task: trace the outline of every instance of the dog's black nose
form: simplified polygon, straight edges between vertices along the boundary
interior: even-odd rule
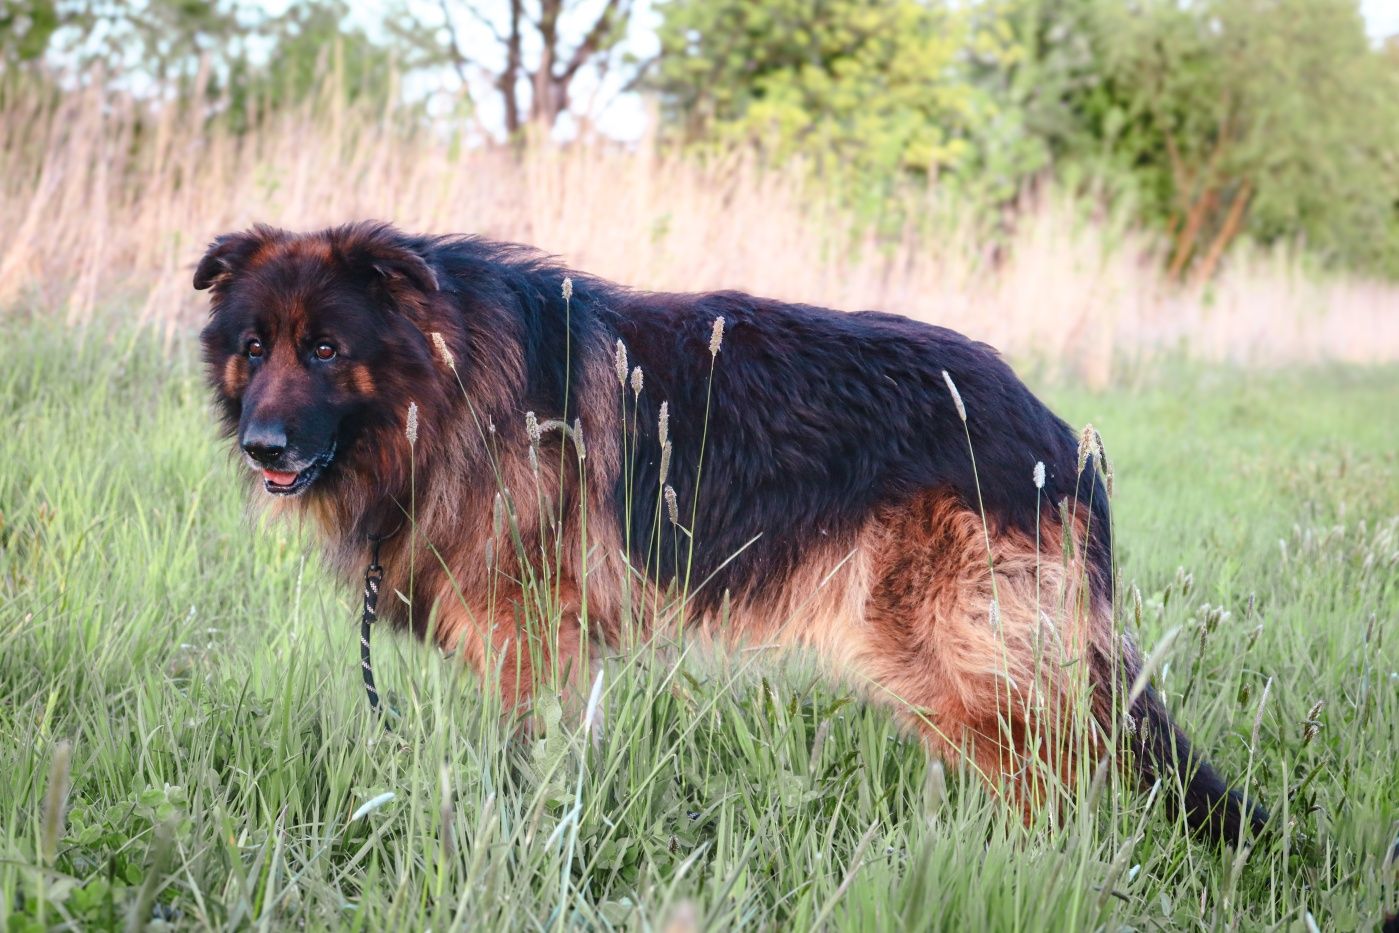
[[[285,450],[286,444],[285,432],[279,425],[256,425],[249,428],[242,438],[241,447],[255,461],[266,466],[274,464]]]

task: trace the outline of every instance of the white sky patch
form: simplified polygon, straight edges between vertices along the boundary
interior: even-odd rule
[[[1367,29],[1372,39],[1382,40],[1399,35],[1399,0],[1361,0],[1361,11],[1366,23]]]

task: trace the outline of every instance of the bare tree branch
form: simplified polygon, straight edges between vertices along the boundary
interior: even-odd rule
[[[528,118],[550,128],[562,113],[570,108],[572,83],[582,69],[591,64],[597,65],[601,75],[607,75],[616,61],[611,56],[621,29],[633,13],[634,0],[608,0],[571,52],[565,54],[559,25],[575,0],[537,0],[537,18],[522,0],[508,0],[508,28],[503,32],[476,0],[438,0],[447,34],[446,57],[464,86],[468,85],[473,67],[485,71],[502,100],[507,135],[514,137],[524,125],[525,111],[522,100],[525,84],[529,84]],[[504,63],[498,72],[487,72],[467,51],[452,15],[459,6],[488,32],[504,53]],[[535,47],[525,39],[527,29],[538,35],[538,59],[528,64],[525,59],[525,46]],[[635,88],[646,65],[625,84],[623,94]]]
[[[619,89],[618,94],[630,93],[637,90],[648,75],[650,71],[659,61],[659,53],[648,57],[638,62],[632,75]]]
[[[615,24],[614,13],[619,19],[624,19],[630,14],[630,2],[619,0],[608,0],[597,19],[577,47],[558,79],[565,82],[570,81],[587,61],[598,52],[603,40]]]
[[[488,30],[496,41],[503,45],[507,42],[506,37],[500,33],[493,22],[488,18],[472,3],[467,3],[463,6],[469,14],[479,23]],[[441,0],[444,7],[444,15],[446,0]]]
[[[521,21],[523,17],[523,0],[510,0],[510,30],[506,45],[506,65],[497,82],[497,86],[501,93],[505,108],[506,130],[508,135],[513,136],[517,134],[521,125],[518,92],[518,79],[522,64],[522,42]]]
[[[469,77],[467,73],[468,60],[461,50],[453,16],[448,6],[447,0],[439,0],[444,22],[448,35],[448,54],[450,61],[463,86],[469,88]]]

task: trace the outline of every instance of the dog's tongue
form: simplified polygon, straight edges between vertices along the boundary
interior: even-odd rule
[[[265,480],[275,485],[282,486],[288,486],[294,483],[298,474],[294,473],[287,473],[268,470],[263,470]]]

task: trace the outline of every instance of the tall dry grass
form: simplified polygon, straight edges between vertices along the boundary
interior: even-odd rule
[[[878,242],[841,211],[813,199],[794,174],[764,170],[742,157],[701,163],[646,144],[630,151],[606,146],[539,147],[520,153],[458,145],[438,130],[405,128],[403,114],[345,106],[330,85],[320,99],[268,113],[257,131],[240,135],[174,105],[158,107],[90,89],[57,97],[12,91],[0,108],[0,306],[80,324],[114,312],[160,326],[170,340],[197,320],[204,302],[189,289],[191,267],[212,235],[259,220],[298,229],[367,217],[388,219],[415,231],[472,232],[535,244],[580,268],[645,288],[691,290],[731,287],[842,308],[879,308],[954,327],[1021,357],[1030,356],[1098,384],[1110,378],[1114,366],[1165,350],[1181,350],[1206,359],[1271,364],[1324,360],[1375,362],[1399,359],[1399,287],[1349,278],[1313,278],[1288,253],[1238,254],[1208,290],[1183,290],[1165,282],[1150,238],[1111,231],[1061,199],[1042,196],[1021,211],[1001,260],[991,265],[968,225],[909,231],[895,241]]]

